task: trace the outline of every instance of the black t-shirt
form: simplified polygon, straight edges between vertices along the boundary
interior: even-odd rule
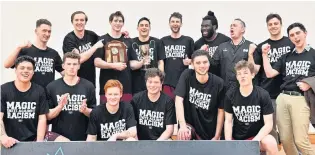
[[[295,50],[282,56],[279,60],[273,67],[276,70],[281,74],[282,74],[284,83],[281,85],[280,90],[293,91],[297,91],[302,93],[302,92],[299,88],[296,83],[305,78],[315,76],[315,50],[309,46],[307,46],[302,53],[298,53],[297,54]]]
[[[165,51],[164,67],[165,73],[165,77],[164,84],[167,85],[171,86],[175,88],[179,79],[180,76],[183,71],[189,67],[183,64],[183,59],[185,59],[185,57],[191,58],[191,56],[194,50],[194,42],[192,38],[187,36],[182,35],[180,38],[173,38],[170,36],[163,37],[161,40],[163,49],[164,53]]]
[[[85,141],[87,137],[86,132],[88,125],[88,120],[89,118],[79,111],[82,103],[83,99],[87,99],[87,108],[94,108],[96,104],[95,88],[93,84],[89,81],[81,77],[79,81],[76,85],[72,86],[67,85],[62,78],[60,78],[50,83],[47,87],[47,93],[49,104],[50,109],[55,108],[58,104],[60,100],[62,95],[69,92],[67,103],[62,110],[58,116],[52,120],[52,131],[62,135],[68,138],[72,141]]]
[[[16,87],[13,80],[13,82],[9,82],[1,85],[1,110],[4,114],[3,119],[4,124],[7,135],[16,139],[20,141],[34,141],[37,136],[37,129],[38,125],[39,115],[47,114],[49,111],[48,105],[44,88],[39,85],[35,83],[32,83],[30,89],[25,92],[20,92]]]
[[[104,102],[99,105],[91,112],[90,117],[89,123],[87,131],[87,134],[92,135],[97,135],[97,140],[101,141],[105,141],[107,140],[114,134],[122,132],[128,129],[137,125],[137,123],[135,119],[133,109],[130,103],[120,102],[118,111],[114,114],[112,114],[107,110],[106,105]]]
[[[131,102],[133,106],[135,117],[138,123],[137,129],[138,139],[141,140],[157,140],[166,129],[166,125],[169,125],[176,124],[176,120],[175,105],[173,100],[167,95],[162,92],[158,100],[154,102],[150,101],[148,97],[148,91],[146,90],[135,94]]]
[[[87,30],[85,30],[84,35],[82,39],[78,38],[73,31],[68,33],[65,37],[63,41],[63,51],[64,53],[71,52],[74,48],[78,49],[78,50],[80,54],[86,52],[98,41],[98,37],[99,37],[95,32]],[[89,58],[89,59],[82,64],[80,65],[80,69],[78,73],[78,76],[86,79],[93,83],[95,86],[95,79],[96,75],[94,63],[95,53]]]
[[[196,79],[196,75],[195,71],[190,69],[186,69],[182,74],[176,87],[175,91],[175,95],[183,98],[184,113],[186,122],[194,127],[197,133],[202,139],[207,140],[212,139],[215,135],[217,120],[218,108],[223,109],[224,105],[223,102],[224,92],[225,94],[224,87],[224,83],[222,79],[213,74],[209,73],[208,72],[209,78],[206,83],[202,84]]]
[[[33,45],[29,48],[26,48],[21,50],[18,56],[19,57],[25,55],[31,56],[35,61],[36,62],[35,67],[34,74],[32,78],[32,82],[34,82],[40,85],[45,88],[47,85],[55,79],[55,70],[59,72],[63,72],[62,65],[62,61],[60,56],[57,51],[49,47],[48,46],[46,50],[41,50]],[[14,66],[13,64],[12,69]]]
[[[245,97],[240,93],[239,87],[230,90],[226,93],[224,107],[225,111],[229,113],[233,114],[234,121],[233,122],[233,126],[232,137],[237,140],[245,140],[249,138],[257,135],[260,130],[264,125],[263,115],[268,115],[274,112],[271,99],[267,91],[262,88],[258,86],[253,86],[253,90],[249,96]]]
[[[105,93],[103,88],[107,81],[111,79],[115,79],[120,81],[122,83],[123,87],[123,93],[126,94],[132,94],[132,83],[129,81],[132,81],[131,72],[129,61],[137,57],[131,55],[136,53],[135,52],[130,52],[134,49],[132,49],[132,40],[129,38],[124,38],[123,34],[121,37],[116,39],[111,37],[109,34],[107,34],[100,37],[99,40],[104,39],[103,44],[105,45],[109,42],[115,40],[117,40],[123,42],[127,47],[127,68],[122,71],[120,71],[112,69],[100,69],[100,75],[99,79],[100,87],[101,88],[99,93],[100,95],[104,95]],[[103,48],[99,48],[96,52],[96,57],[100,58],[105,61],[105,47]]]
[[[216,37],[213,41],[209,41],[211,42],[205,40],[204,37],[202,37],[198,40],[196,41],[194,46],[194,50],[196,50],[200,49],[203,45],[207,44],[209,46],[208,51],[210,56],[212,57],[214,53],[220,44],[231,40],[230,38],[225,35],[221,33],[218,33]]]
[[[134,49],[130,52],[134,52],[136,53],[131,55],[137,57],[132,59],[136,60],[140,60],[139,61],[143,59],[143,56],[142,51],[146,51],[150,54],[149,55],[151,61],[149,66],[147,67],[150,68],[157,68],[158,66],[158,61],[160,60],[164,60],[165,56],[164,51],[160,50],[162,49],[160,40],[154,37],[150,37],[148,41],[144,42],[141,42],[138,37],[137,37],[133,39],[132,48]],[[146,90],[145,77],[144,79],[145,74],[144,65],[143,67],[137,70],[133,70],[132,73],[132,81],[134,85],[133,90],[133,94],[134,94],[141,91]]]
[[[292,51],[294,47],[294,44],[290,41],[288,37],[283,36],[280,40],[273,40],[269,39],[259,44],[256,49],[255,53],[255,57],[257,57],[256,62],[254,63],[261,65],[259,73],[257,74],[259,82],[259,86],[260,86],[269,92],[271,98],[274,99],[279,95],[280,91],[280,85],[283,83],[281,74],[273,78],[267,78],[264,70],[262,58],[262,49],[261,51],[262,46],[266,43],[270,44],[271,47],[269,53],[268,51],[268,56],[271,66],[273,67],[277,61],[278,61],[281,56]]]

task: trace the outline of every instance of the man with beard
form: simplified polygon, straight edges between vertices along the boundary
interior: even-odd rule
[[[4,62],[4,68],[14,68],[14,61],[19,57],[25,55],[31,56],[35,61],[36,63],[34,68],[35,72],[32,81],[40,85],[45,88],[49,83],[55,79],[55,70],[62,74],[62,61],[57,51],[47,46],[49,40],[51,35],[51,26],[52,26],[51,22],[46,19],[40,19],[36,21],[36,30],[35,28],[36,39],[34,45],[29,42],[17,47],[9,56]]]
[[[238,18],[231,23],[230,29],[231,41],[220,44],[216,51],[215,52],[211,60],[211,64],[213,68],[218,68],[220,69],[219,73],[220,77],[224,80],[226,88],[229,88],[236,87],[238,84],[234,70],[233,66],[235,66],[235,64],[241,60],[247,60],[248,58],[248,52],[252,52],[256,49],[256,45],[254,44],[250,41],[246,40],[243,36],[244,35],[246,26],[244,21]]]
[[[170,139],[173,133],[174,129],[174,124],[176,124],[176,118],[174,101],[170,97],[164,93],[160,91],[162,87],[162,84],[164,80],[164,73],[160,70],[156,68],[149,68],[145,74],[145,78],[147,90],[137,93],[133,98],[131,102],[133,106],[136,119],[138,123],[137,130],[139,140],[166,140]]]
[[[223,101],[225,93],[224,86],[224,81],[220,78],[213,74],[208,72],[210,63],[208,53],[203,50],[196,50],[192,55],[192,65],[194,68],[194,70],[190,69],[186,69],[181,75],[175,91],[176,97],[175,101],[176,113],[178,121],[179,127],[177,135],[177,139],[182,140],[188,140],[192,139],[201,140],[219,140],[221,135],[222,128],[224,121],[224,112],[223,108],[224,106]]]
[[[132,83],[130,82],[131,78],[131,72],[130,68],[129,61],[136,57],[131,55],[136,53],[132,51],[132,40],[129,38],[125,38],[121,30],[124,24],[125,19],[123,15],[120,11],[116,11],[116,12],[111,14],[109,18],[109,22],[111,26],[111,32],[104,35],[99,38],[105,46],[109,43],[108,45],[112,44],[111,45],[119,43],[120,46],[126,46],[126,53],[125,62],[108,62],[108,60],[105,60],[105,51],[106,47],[98,49],[96,53],[96,58],[94,59],[94,63],[96,67],[100,68],[100,75],[99,80],[100,88],[103,88],[106,82],[110,79],[116,79],[122,83],[124,87],[123,88],[123,95],[121,99],[123,101],[129,102],[132,98]],[[104,91],[104,89],[100,89],[99,93],[101,102],[106,102],[106,97]],[[118,52],[117,47],[114,52]]]
[[[167,94],[172,98],[175,98],[174,93],[174,91],[180,76],[183,71],[190,65],[191,59],[190,60],[192,52],[193,54],[194,48],[194,42],[192,38],[188,36],[181,35],[180,33],[180,29],[182,25],[182,16],[179,12],[175,12],[170,16],[169,21],[169,25],[172,31],[171,35],[163,37],[161,40],[163,49],[162,51],[165,52],[164,67],[165,75],[166,73],[163,89],[163,91]]]
[[[207,16],[205,16],[202,20],[201,29],[202,37],[198,40],[195,43],[195,50],[200,49],[204,50],[209,52],[210,57],[212,58],[215,51],[221,43],[223,43],[231,40],[230,38],[225,35],[221,33],[217,33],[216,31],[218,28],[218,22],[216,17],[212,11],[209,11]],[[213,68],[210,66],[211,69],[209,69],[210,72],[215,74],[218,75],[219,75],[219,67],[215,68]]]
[[[134,94],[141,91],[146,90],[145,78],[144,78],[146,70],[149,68],[158,68],[162,71],[164,72],[164,63],[163,58],[164,60],[165,56],[164,52],[161,52],[161,44],[160,40],[154,37],[150,36],[149,35],[151,28],[151,24],[150,20],[146,17],[142,17],[138,22],[138,24],[137,28],[139,33],[139,37],[134,38],[133,41],[132,46],[133,50],[130,52],[135,52],[134,56],[137,56],[131,63],[130,65],[132,70],[132,83],[136,86],[134,87],[133,88],[133,94]]]
[[[288,37],[282,35],[281,31],[282,27],[282,18],[277,14],[269,14],[266,19],[267,27],[271,37],[258,45],[256,51],[253,53],[249,53],[249,62],[253,63],[254,64],[253,60],[254,62],[253,56],[257,57],[255,64],[255,69],[259,71],[257,75],[259,83],[259,87],[260,86],[269,92],[272,102],[274,110],[273,119],[274,123],[273,125],[273,129],[271,133],[271,135],[273,135],[279,144],[279,140],[276,127],[276,104],[275,102],[277,97],[280,93],[280,87],[283,82],[282,81],[282,77],[283,76],[279,75],[273,78],[267,78],[263,67],[260,67],[263,65],[262,58],[262,51],[261,49],[262,45],[267,43],[270,44],[270,51],[268,51],[268,57],[270,61],[271,66],[274,66],[281,56],[292,51],[294,47],[294,45],[290,40]]]
[[[208,15],[203,18],[202,17],[201,30],[202,37],[198,40],[195,43],[195,50],[201,49],[209,52],[210,57],[212,57],[215,51],[220,44],[231,40],[230,38],[223,34],[217,32],[218,26],[218,22],[216,17],[212,11],[208,11]]]
[[[87,15],[82,11],[77,11],[71,14],[71,21],[74,28],[74,30],[66,35],[63,41],[63,50],[64,54],[68,52],[75,52],[79,54],[80,54],[80,64],[81,62],[79,73],[78,71],[78,76],[86,79],[93,83],[95,87],[95,82],[96,70],[94,64],[95,51],[99,48],[103,47],[103,46],[101,39],[97,45],[96,43],[98,40],[98,36],[95,32],[88,30],[85,29],[86,22],[87,24],[88,19]]]

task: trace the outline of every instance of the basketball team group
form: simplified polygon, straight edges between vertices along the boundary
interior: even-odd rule
[[[281,144],[287,155],[315,155],[309,139],[308,132],[310,123],[315,125],[315,50],[306,42],[307,31],[303,23],[292,23],[282,32],[282,17],[278,14],[266,15],[265,23],[270,35],[263,43],[255,44],[245,38],[246,22],[239,18],[233,20],[230,26],[230,37],[216,31],[220,25],[213,11],[209,11],[201,20],[201,38],[196,41],[180,33],[183,17],[179,12],[172,13],[169,18],[170,35],[160,38],[150,36],[151,22],[147,17],[140,18],[137,25],[139,36],[132,38],[127,31],[121,31],[125,21],[123,13],[118,10],[109,16],[110,32],[101,36],[90,30],[85,29],[89,17],[82,11],[72,12],[71,19],[74,30],[65,35],[62,46],[63,58],[51,47],[47,46],[52,30],[52,23],[46,19],[37,19],[35,29],[36,39],[33,43],[25,42],[11,51],[4,62],[4,68],[13,69],[16,76],[14,80],[1,85],[1,144],[8,149],[21,142],[28,141],[38,142],[51,141],[61,142],[70,141],[97,141],[180,140],[250,140],[259,141],[261,151],[271,155],[276,155],[279,150],[277,145]],[[96,96],[96,68],[100,68],[99,81],[99,102]],[[61,78],[55,79],[55,72],[61,73]]]

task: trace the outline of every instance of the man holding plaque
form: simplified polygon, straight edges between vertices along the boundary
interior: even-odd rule
[[[145,78],[144,78],[146,70],[149,68],[158,68],[162,71],[164,71],[164,64],[163,60],[165,56],[164,52],[161,52],[161,45],[160,40],[154,37],[149,36],[150,31],[151,27],[151,23],[149,19],[147,17],[143,17],[138,21],[138,25],[137,29],[139,33],[139,37],[134,38],[133,41],[132,45],[133,51],[131,52],[135,52],[134,56],[136,56],[135,60],[131,61],[130,64],[132,70],[132,83],[137,87],[133,87],[132,92],[133,90],[133,94],[137,93],[141,91],[146,90]]]
[[[164,59],[165,67],[165,74],[166,74],[164,83],[163,88],[163,92],[164,92],[174,99],[175,97],[173,92],[174,92],[176,86],[182,72],[186,69],[187,69],[190,64],[190,58],[194,50],[194,41],[191,37],[182,35],[180,33],[180,29],[182,25],[182,16],[179,12],[175,12],[170,16],[169,21],[169,25],[172,32],[171,35],[166,36],[161,39],[163,50],[162,50],[164,54],[165,51],[165,61]]]
[[[109,22],[111,26],[111,32],[104,35],[99,38],[100,40],[103,39],[104,48],[98,49],[96,53],[96,57],[94,61],[95,66],[101,69],[100,74],[99,83],[101,88],[103,88],[106,82],[111,79],[115,79],[120,81],[123,85],[123,95],[120,100],[129,102],[132,98],[132,90],[131,75],[129,61],[136,56],[131,57],[131,54],[133,54],[131,46],[132,42],[130,38],[125,38],[121,31],[124,24],[124,18],[123,14],[119,11],[116,12],[111,14],[109,18]],[[107,103],[106,102],[106,98],[104,94],[104,90],[100,89],[100,101]]]

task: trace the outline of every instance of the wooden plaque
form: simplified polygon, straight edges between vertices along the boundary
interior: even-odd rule
[[[105,58],[106,62],[111,63],[116,63],[118,62],[127,63],[127,54],[126,50],[127,46],[122,42],[117,40],[114,40],[109,42],[104,46],[105,52]]]

